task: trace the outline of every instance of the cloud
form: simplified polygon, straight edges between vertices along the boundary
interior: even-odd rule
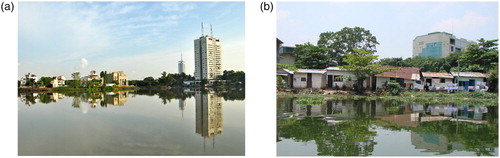
[[[192,4],[184,4],[174,3],[169,2],[169,3],[162,3],[163,11],[168,12],[184,12],[189,11],[195,9],[195,6]]]
[[[286,19],[290,16],[290,12],[285,10],[279,10],[277,13],[277,20],[282,20]]]
[[[450,18],[437,23],[431,27],[432,31],[436,31],[463,32],[472,31],[477,29],[490,23],[493,19],[492,17],[483,16],[478,14],[478,13],[471,11],[467,11],[463,17],[457,18]]]
[[[82,58],[80,61],[80,64],[79,65],[75,65],[75,70],[82,70],[86,68],[87,68],[88,64],[88,60],[86,58]]]

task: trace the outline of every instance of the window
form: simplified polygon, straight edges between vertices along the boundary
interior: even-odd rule
[[[342,82],[343,80],[343,76],[338,75],[334,75],[334,81],[337,82]]]
[[[445,83],[445,79],[440,79],[440,83]]]
[[[304,78],[303,76],[301,79],[302,82],[305,82],[306,80],[305,76]]]

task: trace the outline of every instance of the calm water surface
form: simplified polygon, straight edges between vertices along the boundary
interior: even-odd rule
[[[438,105],[407,103],[391,101],[377,101],[347,100],[343,101],[333,100],[324,101],[317,105],[301,105],[297,98],[277,97],[277,155],[282,156],[310,156],[314,155],[343,156],[434,156],[438,155],[455,156],[474,156],[478,155],[485,156],[489,155],[498,156],[498,107],[487,107],[479,105],[454,105],[450,104]]]
[[[19,94],[18,117],[18,134],[19,155],[245,155],[244,90],[235,92],[208,92],[192,91],[188,92],[158,91],[103,93],[90,94],[86,93],[63,94],[57,93],[39,94]]]

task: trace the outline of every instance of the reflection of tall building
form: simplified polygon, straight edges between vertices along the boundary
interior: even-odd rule
[[[183,113],[186,106],[186,102],[185,99],[180,98],[179,101],[179,110],[183,111],[182,112],[182,119],[183,117]]]
[[[196,104],[196,133],[200,135],[205,138],[213,138],[213,145],[215,145],[215,136],[219,134],[223,134],[223,114],[222,107],[223,101],[222,97],[217,96],[215,93],[202,94],[201,92],[195,92]]]
[[[448,153],[450,149],[449,150],[448,140],[445,136],[433,134],[423,133],[419,133],[411,132],[411,139],[412,145],[414,145],[416,149],[424,149],[426,150],[422,152],[437,152],[441,154],[446,153]]]

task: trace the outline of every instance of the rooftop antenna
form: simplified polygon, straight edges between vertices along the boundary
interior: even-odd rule
[[[203,31],[203,21],[201,24],[201,35],[204,36]]]
[[[210,24],[211,37],[212,36],[213,36],[212,28],[212,24]]]

